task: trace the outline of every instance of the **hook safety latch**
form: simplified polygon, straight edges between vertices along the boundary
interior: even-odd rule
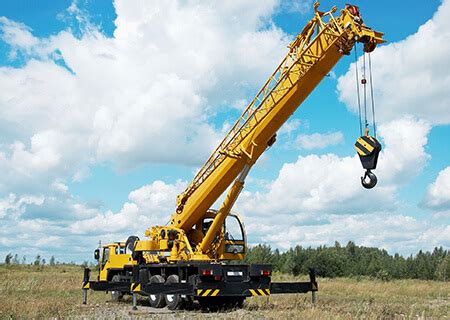
[[[374,173],[370,171],[376,168],[379,154],[381,150],[381,145],[376,138],[366,135],[358,138],[355,144],[355,148],[360,158],[361,163],[363,167],[366,171],[364,175],[361,179],[362,186],[367,189],[373,188],[377,183],[377,178]]]

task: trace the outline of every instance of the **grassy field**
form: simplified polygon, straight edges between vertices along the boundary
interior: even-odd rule
[[[130,313],[131,307],[130,297],[119,303],[112,302],[109,295],[99,292],[89,292],[88,305],[82,307],[80,284],[82,276],[82,267],[60,265],[55,267],[17,266],[0,266],[0,319],[39,318],[120,318],[185,319],[189,318],[208,319],[318,319],[431,319],[447,319],[450,314],[450,284],[442,282],[411,280],[400,280],[387,282],[365,279],[319,279],[319,291],[317,304],[313,306],[310,302],[310,295],[275,295],[269,298],[259,297],[247,299],[244,308],[240,310],[209,314],[193,311],[172,313],[165,309],[159,313],[155,313],[145,306],[146,302],[142,298],[138,313]],[[294,280],[290,276],[275,275],[274,280]]]

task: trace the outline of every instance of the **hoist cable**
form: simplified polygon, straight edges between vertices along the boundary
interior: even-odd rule
[[[374,134],[375,139],[376,137],[376,126],[375,113],[374,96],[373,89],[372,70],[371,61],[371,57],[370,53],[368,54],[369,60],[369,68],[370,86],[371,96],[372,114],[373,126]]]
[[[355,70],[356,84],[357,94],[358,108],[359,122],[360,136],[362,136],[363,135],[362,130],[361,111],[361,105],[360,96],[359,85],[358,66],[357,47],[355,44],[355,51],[354,49],[355,55]]]
[[[362,78],[363,89],[364,87],[363,94],[364,112],[364,123],[366,129],[368,127],[367,114],[367,104],[366,81],[367,83],[366,76],[366,57],[365,59],[366,54],[364,51],[363,55],[363,59]]]

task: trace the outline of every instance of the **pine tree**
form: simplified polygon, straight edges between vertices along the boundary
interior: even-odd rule
[[[5,257],[5,263],[6,265],[10,265],[11,263],[11,261],[13,257],[14,256],[10,253],[8,253]]]

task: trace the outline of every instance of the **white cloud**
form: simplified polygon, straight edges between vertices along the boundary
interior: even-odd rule
[[[259,86],[285,51],[286,35],[269,21],[277,4],[276,0],[236,2],[219,4],[171,2],[152,3],[117,0],[114,4],[117,15],[114,37],[109,38],[97,30],[74,2],[67,13],[86,26],[80,36],[75,36],[70,29],[47,38],[39,38],[32,35],[32,29],[5,18],[0,19],[0,35],[12,48],[21,54],[25,64],[19,68],[0,67],[0,119],[2,138],[0,149],[0,166],[17,178],[17,189],[26,184],[42,183],[49,186],[55,179],[82,179],[90,165],[105,161],[114,163],[118,168],[130,168],[146,163],[171,163],[191,165],[200,163],[215,145],[222,134],[209,122],[210,106],[244,99],[248,90]],[[11,187],[0,181],[0,191],[11,191]]]
[[[377,119],[381,121],[389,121],[405,115],[413,116],[427,121],[432,124],[450,124],[450,96],[447,91],[450,86],[450,75],[447,71],[450,67],[450,9],[450,1],[446,0],[440,6],[432,18],[419,28],[417,32],[404,40],[388,44],[378,48],[371,54],[372,60]],[[355,64],[352,64],[347,73],[338,79],[338,88],[340,100],[344,102],[353,112],[357,112],[357,102],[355,86]],[[362,67],[362,59],[359,59],[359,66]]]
[[[441,171],[440,171],[435,181],[428,186],[423,205],[432,209],[439,210],[450,209],[450,167],[447,167]]]
[[[25,212],[26,206],[31,204],[40,205],[44,202],[44,198],[41,196],[33,196],[27,195],[19,198],[16,194],[11,193],[4,198],[0,199],[0,218],[14,218],[18,217]]]
[[[129,202],[125,203],[120,211],[116,213],[109,211],[103,212],[97,211],[96,215],[89,218],[74,222],[70,227],[71,232],[75,234],[104,234],[109,231],[112,232],[130,232],[134,231],[140,234],[144,232],[143,228],[155,225],[162,225],[169,221],[170,215],[175,211],[175,201],[176,197],[183,189],[186,185],[186,183],[179,181],[172,185],[158,180],[150,184],[133,191],[129,195]]]
[[[1,39],[5,42],[9,44],[14,48],[19,47],[28,51],[35,47],[39,44],[39,40],[34,37],[31,32],[30,28],[23,24],[12,21],[4,17],[0,17],[0,23],[2,26],[2,30]]]
[[[64,193],[66,193],[68,190],[68,186],[63,183],[63,182],[55,180],[52,184],[51,187],[53,190],[58,191]]]
[[[391,253],[397,252],[406,255],[422,250],[431,250],[436,246],[450,247],[450,226],[435,224],[428,221],[424,222],[410,216],[385,212],[380,212],[375,214],[357,215],[324,215],[325,221],[319,224],[300,224],[296,225],[288,224],[273,226],[266,235],[260,234],[255,238],[256,242],[268,242],[279,248],[287,249],[299,243],[303,246],[317,246],[325,244],[332,245],[336,240],[344,244],[349,241],[355,241],[360,245],[384,248]],[[254,221],[258,227],[258,222]]]
[[[298,135],[294,142],[294,144],[297,148],[310,150],[313,149],[323,149],[327,147],[340,144],[344,141],[344,137],[341,131],[333,132],[324,134],[316,133],[309,135],[304,134]]]
[[[278,130],[277,135],[283,135],[285,134],[289,136],[294,132],[302,125],[305,124],[302,122],[305,122],[295,118],[284,123],[280,129]]]
[[[155,181],[129,193],[129,199],[118,212],[107,211],[86,207],[70,198],[63,202],[55,198],[47,197],[38,198],[29,196],[21,198],[13,194],[0,200],[0,217],[3,221],[0,225],[0,255],[12,251],[21,255],[27,255],[40,253],[47,256],[54,255],[66,261],[73,259],[80,261],[86,259],[87,253],[93,250],[99,239],[104,242],[117,241],[125,241],[129,235],[137,235],[142,237],[146,227],[154,225],[162,225],[169,221],[170,214],[175,210],[175,199],[185,186],[186,182],[178,181],[173,184],[167,184],[161,181]],[[42,217],[35,218],[36,214],[27,215],[33,210],[45,213]],[[63,210],[61,217],[49,219],[46,215],[59,214],[59,210]]]
[[[404,185],[414,177],[421,173],[427,162],[431,157],[427,152],[425,148],[428,142],[428,137],[431,127],[427,122],[409,117],[399,119],[384,123],[379,126],[379,134],[382,138],[384,149],[380,155],[379,164],[379,179],[386,183],[400,186]]]
[[[313,1],[311,0],[281,0],[280,2],[279,9],[282,11],[290,13],[299,13],[304,14],[310,11]]]

